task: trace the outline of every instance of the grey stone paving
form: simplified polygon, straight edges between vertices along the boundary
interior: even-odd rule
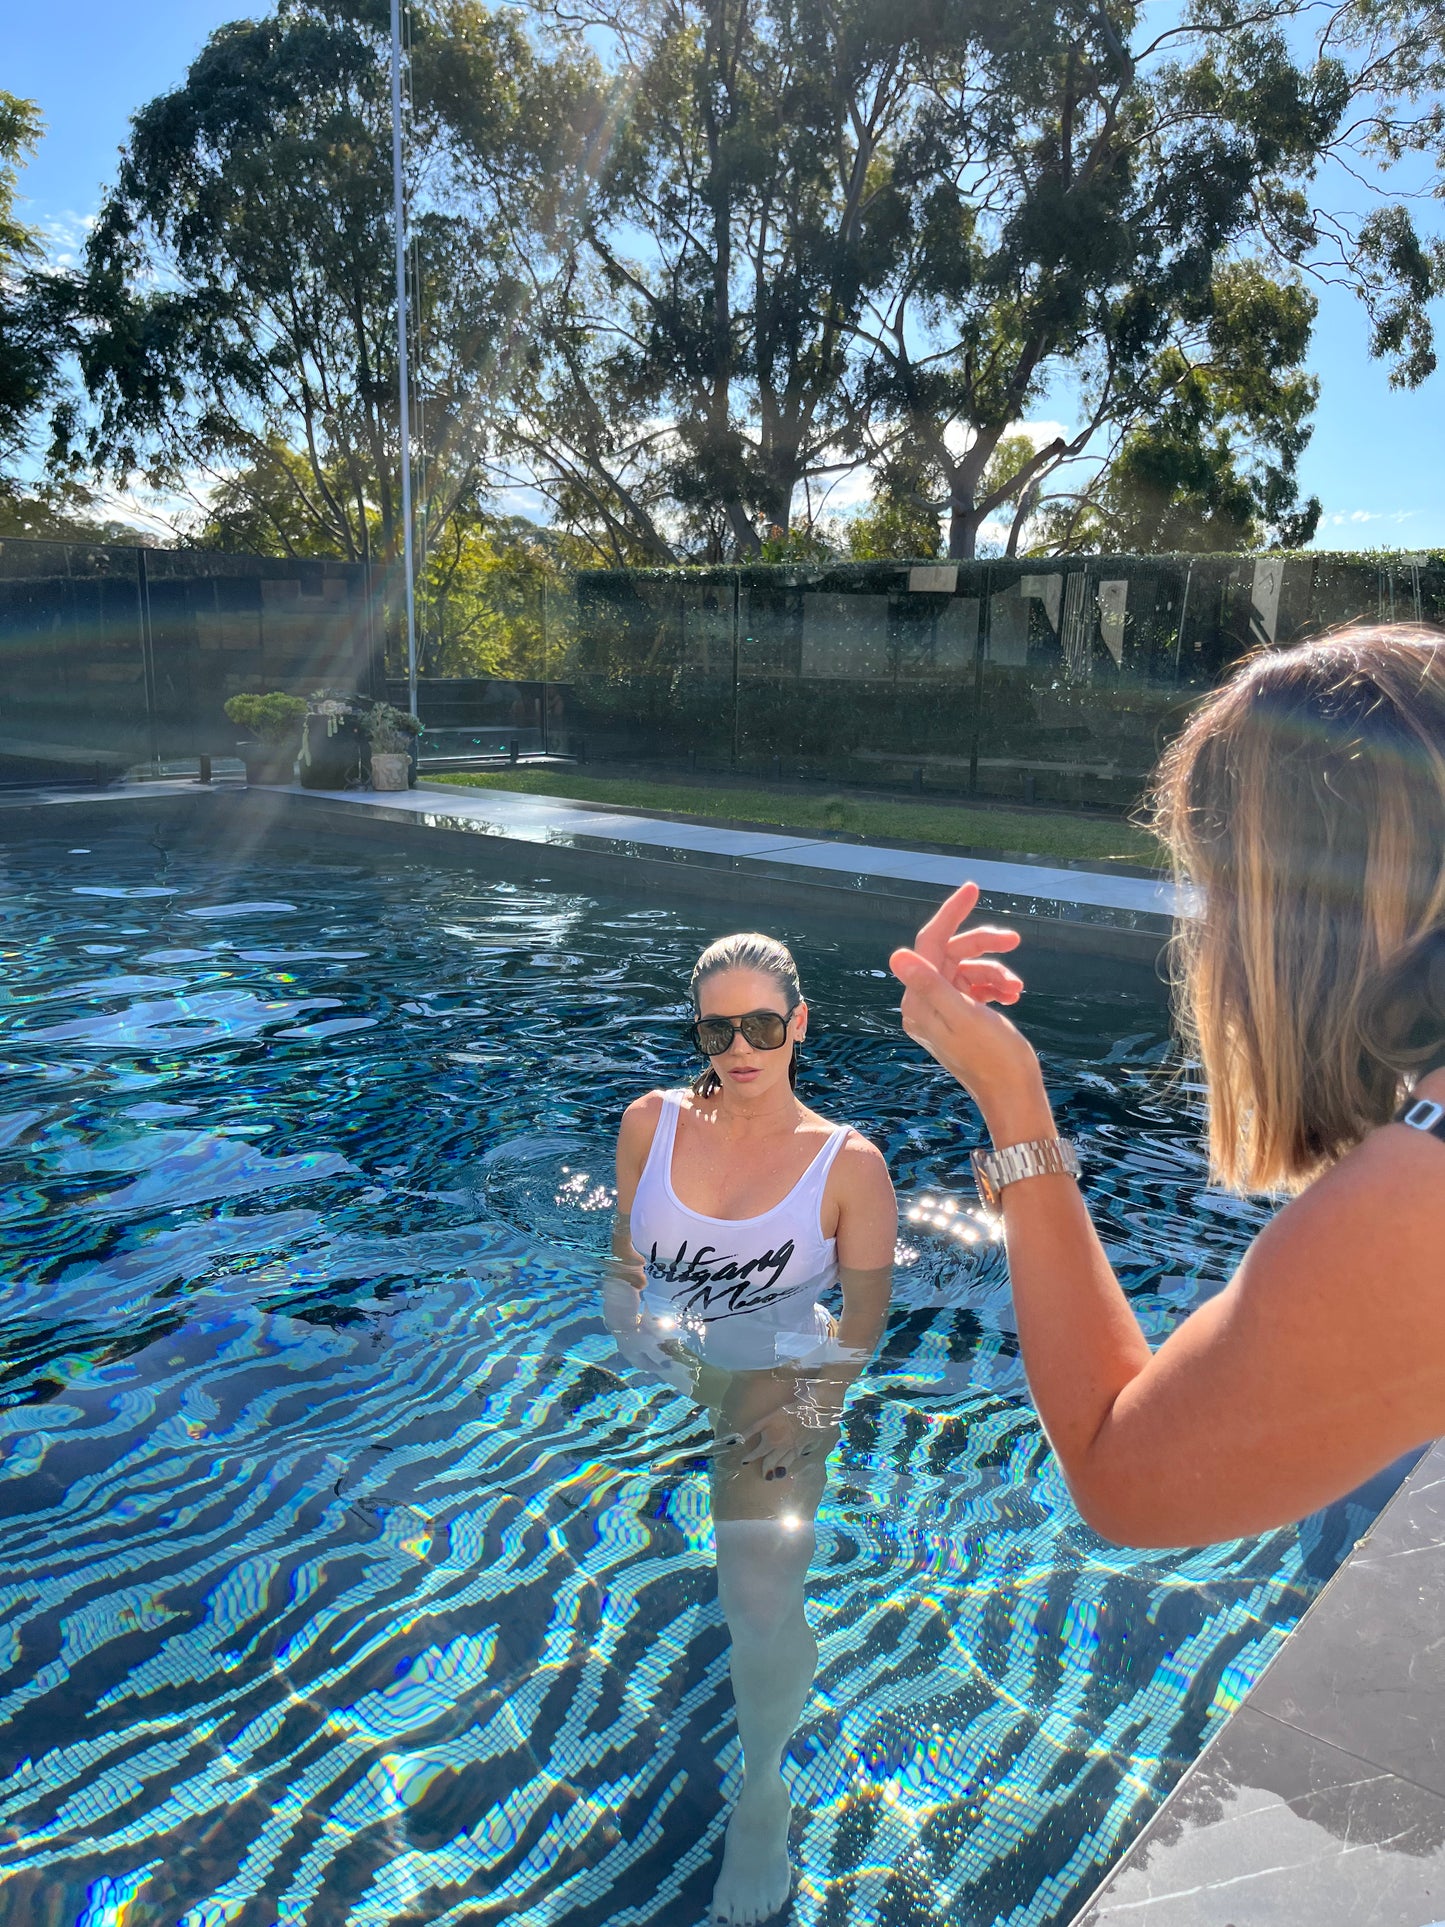
[[[1437,1444],[1419,1461],[1248,1696],[1075,1921],[1074,1927],[1299,1927],[1445,1927],[1445,1501],[1445,1444]]]
[[[953,887],[970,878],[990,893],[1074,907],[1170,919],[1178,907],[1174,886],[1168,881],[988,858],[953,856],[791,836],[781,832],[736,830],[612,811],[559,799],[493,789],[471,792],[424,785],[412,791],[389,794],[366,792],[306,792],[375,813],[462,823],[516,840],[546,843],[582,838],[776,863],[782,860],[804,872]]]
[[[424,783],[408,792],[282,790],[277,793],[351,806],[361,814],[437,822],[524,842],[631,845],[646,849],[786,866],[832,880],[855,879],[885,887],[907,882],[948,889],[972,878],[985,893],[1064,913],[1081,912],[1167,921],[1190,910],[1169,881],[1093,869],[901,849],[799,836],[764,829],[750,831],[604,809],[583,803],[504,790],[474,791]],[[177,780],[124,785],[98,790],[40,789],[11,793],[0,805],[120,805],[131,799],[172,794],[194,797],[208,793],[193,781]],[[209,793],[222,798],[234,787],[217,783]]]

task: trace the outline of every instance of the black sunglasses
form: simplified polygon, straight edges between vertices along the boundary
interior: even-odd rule
[[[722,1016],[700,1018],[688,1027],[687,1034],[701,1054],[710,1057],[725,1054],[731,1047],[739,1030],[750,1047],[761,1050],[774,1050],[782,1047],[787,1037],[787,1026],[792,1014],[791,1009],[785,1016],[769,1009],[744,1014],[737,1022]]]

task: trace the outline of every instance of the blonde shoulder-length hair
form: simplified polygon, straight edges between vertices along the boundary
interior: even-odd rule
[[[1200,915],[1176,939],[1176,989],[1184,1033],[1202,1060],[1208,1092],[1210,1157],[1216,1178],[1239,1191],[1297,1191],[1392,1113],[1413,1076],[1445,1043],[1445,632],[1392,625],[1359,627],[1253,657],[1199,707],[1161,761],[1153,795],[1152,822],[1171,850],[1177,879],[1201,893]]]

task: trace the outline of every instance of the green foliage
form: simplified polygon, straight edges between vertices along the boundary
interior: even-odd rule
[[[930,504],[882,490],[876,491],[868,507],[847,523],[848,556],[857,561],[928,559],[938,556],[941,542],[938,513]]]
[[[10,272],[16,264],[33,258],[38,251],[35,232],[16,219],[15,204],[21,163],[34,150],[43,129],[37,104],[0,90],[0,272]]]
[[[1293,482],[1314,399],[1302,371],[1310,314],[1287,293],[1304,268],[1339,270],[1367,303],[1373,350],[1409,385],[1435,365],[1429,303],[1445,284],[1445,257],[1404,206],[1325,218],[1311,202],[1323,161],[1358,137],[1389,153],[1440,142],[1440,24],[1413,0],[1362,0],[1316,22],[1302,0],[1260,10],[1191,0],[1165,32],[1137,0],[1058,0],[1004,10],[980,0],[686,0],[619,11],[612,1],[416,0],[408,144],[423,647],[430,667],[506,668],[539,650],[538,585],[560,559],[651,566],[685,557],[825,566],[843,544],[858,559],[972,555],[986,519],[1011,520],[1010,553],[1038,501],[1102,446],[1112,451],[1107,477],[1047,515],[1085,540],[1188,544],[1302,540],[1310,518]],[[15,169],[38,127],[31,106],[0,94],[0,456],[51,401],[55,473],[74,478],[78,460],[175,490],[202,476],[204,545],[375,560],[385,565],[392,649],[400,632],[393,565],[401,545],[386,9],[376,0],[279,0],[272,11],[214,32],[178,87],[142,108],[77,281],[31,271],[31,239],[14,218]],[[865,463],[878,481],[874,501],[850,526],[794,526],[794,504]],[[550,546],[488,515],[504,483],[542,492],[560,534]],[[1017,431],[1046,394],[1077,394],[1075,426],[1041,446]],[[76,348],[91,414],[84,420],[63,395],[62,368]],[[1275,265],[1241,294],[1236,272],[1256,256]],[[1246,342],[1255,323],[1267,352],[1251,366]]]
[[[454,516],[443,535],[428,551],[418,582],[418,616],[421,664],[427,675],[542,676],[545,667],[555,679],[567,657],[573,637],[571,573],[590,559],[588,546],[517,518],[499,519],[474,510]]]
[[[950,555],[972,555],[980,522],[1018,502],[1091,447],[1130,434],[1170,392],[1159,378],[1160,359],[1172,350],[1192,362],[1211,329],[1218,263],[1261,241],[1282,263],[1305,261],[1321,243],[1303,191],[1319,158],[1342,134],[1353,83],[1337,62],[1279,24],[1247,22],[1232,9],[1188,8],[1162,59],[1143,12],[1060,4],[1020,22],[979,25],[932,122],[953,174],[916,182],[917,254],[879,342],[872,391],[894,425],[887,453],[933,479],[936,500],[948,504]],[[1075,430],[999,465],[998,450],[1047,389],[1069,375],[1081,399]]]
[[[159,546],[155,534],[105,514],[92,490],[71,476],[51,474],[26,487],[0,478],[0,538],[9,537],[139,547]]]
[[[1427,243],[1418,235],[1412,215],[1401,205],[1375,209],[1363,223],[1354,248],[1354,264],[1370,317],[1370,348],[1373,356],[1391,361],[1391,386],[1415,388],[1436,370],[1437,362],[1428,303],[1445,288],[1445,245],[1438,240]]]
[[[1203,342],[1197,360],[1172,347],[1157,356],[1139,412],[1108,465],[1087,491],[1046,507],[1042,546],[1059,550],[1110,550],[1137,553],[1234,551],[1301,546],[1312,538],[1321,510],[1317,498],[1300,503],[1295,468],[1308,439],[1318,384],[1301,369],[1317,303],[1297,282],[1275,280],[1253,261],[1225,265],[1214,278]]]
[[[70,341],[65,300],[47,278],[34,270],[40,251],[38,234],[15,216],[20,168],[39,140],[43,124],[36,104],[0,90],[0,497],[9,516],[24,515],[21,490],[3,475],[25,449],[36,413],[49,400],[60,400],[60,369]]]
[[[593,559],[589,546],[516,518],[496,518],[472,503],[458,504],[431,542],[419,547],[416,598],[419,668],[422,675],[540,675],[546,596],[547,648],[560,664],[570,643],[570,572]],[[337,553],[308,511],[305,496],[311,471],[306,457],[273,436],[263,457],[230,474],[211,494],[197,546],[253,554],[324,555]],[[400,626],[392,625],[392,658],[400,649]],[[370,511],[377,546],[376,511]]]
[[[709,559],[822,560],[829,545],[814,527],[791,529],[792,502],[804,483],[868,458],[880,476],[876,501],[845,539],[859,557],[935,553],[937,516],[947,513],[949,553],[968,557],[987,516],[1008,515],[1097,439],[1137,437],[1173,396],[1168,357],[1197,361],[1230,290],[1214,265],[1260,240],[1284,263],[1304,261],[1320,243],[1304,189],[1364,79],[1280,24],[1201,7],[1188,12],[1163,55],[1135,7],[1111,12],[1074,0],[1018,16],[966,3],[880,12],[866,0],[768,0],[744,10],[720,0],[685,0],[632,19],[618,51],[631,111],[607,151],[580,235],[581,254],[543,371],[534,453],[556,465],[555,501],[575,523],[648,559],[685,549]],[[1369,263],[1406,318],[1377,330],[1377,349],[1394,353],[1411,327],[1427,336],[1430,281],[1407,226],[1398,238],[1361,229],[1357,264]],[[1077,384],[1084,404],[1076,432],[1040,446],[1015,431],[1032,403],[1063,377]],[[1285,527],[1292,467],[1279,429],[1275,478],[1258,477],[1266,521]],[[586,0],[567,17],[604,45],[614,16],[605,0]],[[1303,433],[1306,390],[1275,381],[1276,418]],[[589,75],[576,99],[599,116],[602,78]],[[1176,441],[1190,426],[1182,406],[1160,431]],[[1403,365],[1410,380],[1425,366],[1413,346]]]
[[[422,726],[416,717],[387,703],[377,703],[367,711],[363,719],[363,725],[374,753],[407,753],[412,742],[421,732]]]
[[[153,101],[136,116],[116,187],[104,206],[87,250],[83,371],[97,414],[88,449],[96,462],[176,487],[200,466],[219,482],[204,539],[390,562],[400,545],[389,89],[385,11],[365,1],[283,0],[272,16],[229,24],[213,34],[178,89]],[[423,199],[411,211],[418,276],[417,383],[431,445],[419,466],[421,517],[438,533],[459,504],[474,498],[486,449],[486,409],[506,376],[517,283],[498,267],[503,231],[492,208],[467,217]],[[495,47],[494,73],[510,73],[524,61],[525,43],[510,17],[458,6],[460,25]],[[434,115],[415,116],[410,161],[419,179],[446,171]],[[453,52],[429,14],[419,14],[415,66],[423,93],[438,50],[443,67]],[[505,142],[506,100],[494,98],[497,141]]]
[[[822,528],[814,523],[784,529],[775,526],[761,542],[757,558],[765,564],[780,563],[809,563],[824,562],[836,558],[837,550]]]
[[[233,695],[224,703],[225,713],[231,721],[248,730],[257,742],[280,745],[299,740],[301,724],[307,712],[305,699],[281,692],[249,693]]]
[[[309,460],[273,431],[252,452],[250,459],[223,476],[207,497],[204,520],[193,536],[194,546],[236,553],[331,557],[345,552],[342,545],[314,512],[311,493],[315,473]],[[344,493],[344,477],[340,467],[331,467],[324,476],[328,491]],[[367,503],[369,532],[375,540],[377,515]]]

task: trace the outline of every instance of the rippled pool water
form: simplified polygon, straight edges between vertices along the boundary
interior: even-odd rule
[[[740,1770],[696,1406],[621,1362],[598,1312],[615,1118],[630,1096],[683,1077],[681,985],[710,923],[403,863],[279,858],[233,870],[193,853],[77,835],[1,854],[3,1250],[0,1338],[0,1921],[135,1927],[478,1921],[681,1927],[702,1917]],[[872,950],[796,940],[813,1011],[804,1094],[885,1148],[907,1217],[893,1311],[882,1351],[854,1392],[821,1514],[806,1599],[821,1650],[814,1690],[790,1749],[796,1923],[1063,1923],[1256,1674],[1368,1518],[1348,1503],[1292,1532],[1190,1555],[1121,1553],[1082,1527],[1039,1433],[1018,1362],[1000,1249],[954,1236],[940,1202],[966,1207],[976,1121],[958,1091],[898,1034],[892,988]],[[1259,1214],[1204,1189],[1188,1089],[1167,1083],[1163,1013],[1116,998],[1034,1000],[1028,1012],[1120,1275],[1154,1336],[1224,1280]]]

